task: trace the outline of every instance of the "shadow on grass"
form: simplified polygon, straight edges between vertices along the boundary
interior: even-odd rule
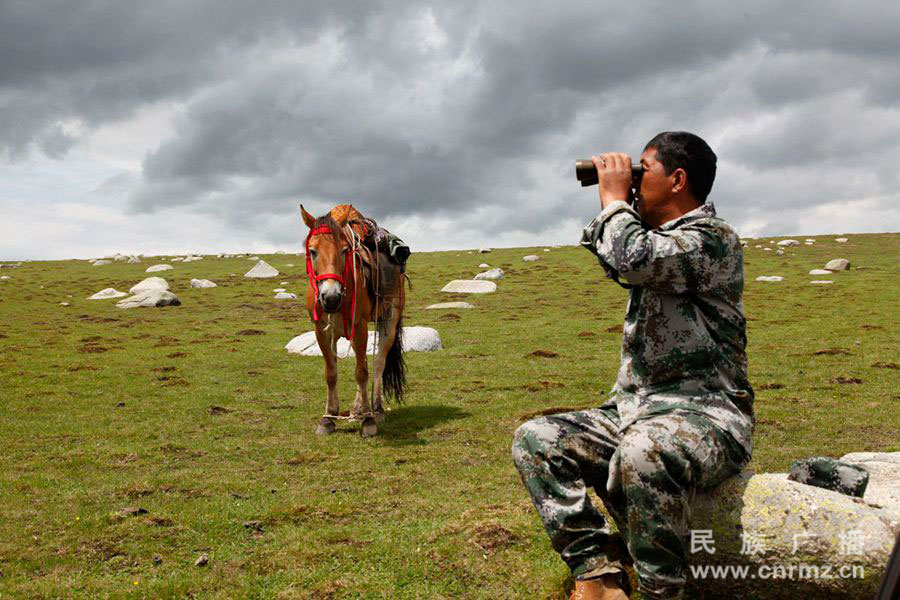
[[[405,405],[388,412],[385,421],[380,426],[378,435],[387,446],[425,445],[427,441],[419,438],[419,433],[447,421],[464,418],[470,415],[458,407],[438,405]]]

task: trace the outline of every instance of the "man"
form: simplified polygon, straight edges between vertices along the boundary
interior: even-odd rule
[[[554,546],[571,569],[576,582],[572,598],[625,600],[629,586],[624,566],[633,562],[644,598],[663,599],[682,598],[686,569],[690,508],[696,489],[711,487],[736,474],[749,462],[752,450],[753,392],[747,377],[746,332],[742,301],[743,261],[739,237],[706,200],[715,176],[716,156],[701,138],[687,132],[664,132],[651,139],[640,158],[643,171],[636,207],[628,205],[632,179],[630,157],[615,152],[592,158],[598,173],[602,211],[584,230],[581,244],[597,256],[607,275],[629,290],[618,378],[609,401],[599,408],[538,418],[517,429],[512,449],[515,462]],[[588,485],[596,490],[623,537],[617,536],[586,494]]]

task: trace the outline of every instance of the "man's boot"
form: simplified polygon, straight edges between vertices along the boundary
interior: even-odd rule
[[[619,585],[619,576],[615,574],[611,574],[602,576],[598,578],[583,581],[579,580],[575,580],[575,586],[569,600],[628,600],[628,596]]]

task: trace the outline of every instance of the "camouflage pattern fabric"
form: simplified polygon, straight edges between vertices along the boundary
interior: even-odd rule
[[[584,229],[581,244],[595,255],[608,276],[629,290],[621,354],[621,368],[609,399],[601,408],[534,419],[516,430],[513,457],[555,547],[576,577],[585,578],[621,571],[627,559],[610,528],[586,495],[586,487],[594,487],[621,531],[646,598],[679,598],[685,579],[687,522],[694,490],[710,487],[737,473],[749,462],[752,451],[753,391],[747,376],[746,325],[742,304],[743,258],[739,237],[708,203],[656,229],[647,230],[634,208],[623,202],[612,202]]]
[[[806,459],[794,461],[791,465],[788,479],[794,481],[838,492],[843,494],[863,498],[869,479],[868,471],[860,466],[843,462],[827,457],[812,457]]]
[[[750,458],[741,445],[708,418],[693,411],[680,410],[637,421],[623,433],[621,418],[614,406],[536,418],[519,427],[514,436],[513,459],[539,513],[553,545],[577,578],[592,578],[609,573],[624,573],[624,565],[633,562],[645,598],[661,599],[680,598],[685,579],[690,505],[695,489],[711,487],[740,472]],[[620,534],[615,534],[587,495],[587,487],[593,487],[615,522]]]

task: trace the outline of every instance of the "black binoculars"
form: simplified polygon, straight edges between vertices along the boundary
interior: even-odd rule
[[[581,159],[576,161],[576,177],[581,183],[582,187],[585,187],[598,184],[598,175],[594,164],[591,159]],[[641,164],[632,164],[632,186],[635,190],[639,190],[643,171]]]

